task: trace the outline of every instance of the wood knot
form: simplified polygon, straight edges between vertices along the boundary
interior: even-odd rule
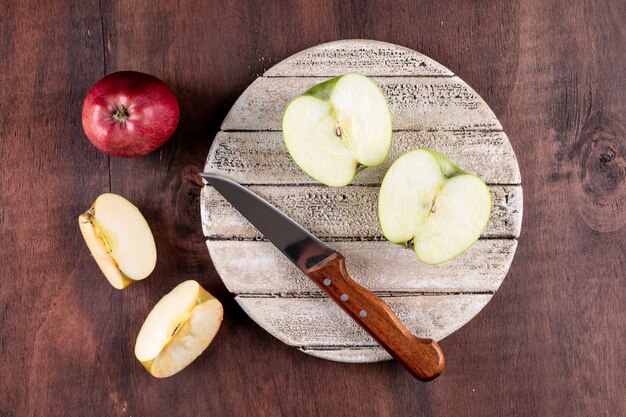
[[[581,179],[584,191],[598,197],[611,195],[616,190],[623,186],[626,175],[626,164],[624,164],[624,158],[619,148],[619,144],[615,140],[604,138],[594,138],[584,146],[582,173]]]
[[[619,230],[626,225],[626,131],[619,123],[606,117],[596,116],[583,130],[579,147],[580,163],[580,191],[582,195],[582,203],[579,208],[582,218],[589,227],[600,232],[611,232]]]
[[[201,222],[200,215],[200,195],[203,185],[202,180],[197,173],[202,171],[202,167],[188,165],[181,168],[176,175],[172,175],[168,187],[172,192],[170,199],[170,207],[168,208],[169,228],[168,232],[171,244],[169,251],[176,258],[177,267],[192,268],[206,262],[206,249],[200,226]]]
[[[601,162],[605,164],[613,160],[615,156],[615,150],[609,146],[607,146],[606,152],[602,153],[600,157]]]

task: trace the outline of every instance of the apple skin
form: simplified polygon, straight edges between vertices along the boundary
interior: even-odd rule
[[[96,148],[112,156],[125,157],[136,157],[143,156],[158,148],[171,138],[179,122],[180,112],[178,101],[168,86],[161,80],[151,75],[133,71],[121,71],[108,75],[96,83],[89,91],[84,101],[82,111],[82,124],[86,135]]]

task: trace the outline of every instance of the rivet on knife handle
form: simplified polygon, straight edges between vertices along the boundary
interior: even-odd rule
[[[416,378],[426,381],[434,379],[442,373],[445,365],[444,353],[435,340],[420,338],[414,335],[404,326],[385,302],[353,281],[346,270],[344,258],[341,254],[337,252],[313,267],[305,271],[308,276],[375,339]]]

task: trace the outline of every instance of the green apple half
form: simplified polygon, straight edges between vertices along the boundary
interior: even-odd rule
[[[105,276],[115,289],[122,289],[134,282],[145,278],[154,270],[157,258],[155,242],[149,226],[137,207],[121,196],[109,192],[101,195],[96,199],[91,208],[79,216],[78,220],[80,229],[88,248]]]
[[[160,378],[168,377],[180,371],[196,359],[209,345],[220,328],[223,317],[223,308],[221,303],[203,288],[195,280],[189,280],[180,284],[158,302],[147,317],[137,337],[135,348],[135,356],[153,376]]]
[[[480,236],[488,222],[491,210],[491,197],[489,189],[481,179],[463,171],[442,154],[431,150],[417,149],[404,154],[394,162],[384,177],[379,194],[379,220],[383,234],[388,241],[412,247],[419,259],[428,264],[439,264],[454,258],[467,250]]]
[[[319,182],[332,187],[340,187],[349,184],[362,166],[377,166],[385,160],[391,146],[391,113],[385,97],[376,84],[367,77],[357,74],[347,74],[318,84],[295,99],[288,105],[283,116],[282,129],[286,147],[296,164],[307,174]]]

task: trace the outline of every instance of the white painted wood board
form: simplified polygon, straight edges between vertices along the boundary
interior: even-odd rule
[[[523,200],[519,168],[512,148],[496,116],[476,92],[441,64],[410,49],[378,41],[349,40],[328,43],[305,50],[277,64],[251,84],[232,107],[214,141],[206,161],[205,171],[221,174],[248,186],[344,254],[348,269],[356,281],[383,297],[407,327],[420,336],[442,339],[462,326],[482,309],[502,283],[514,256],[521,227]],[[226,286],[249,316],[272,335],[310,355],[345,362],[369,362],[390,359],[389,355],[355,324],[217,193],[207,185],[201,195],[202,225],[213,264]],[[481,176],[489,185],[494,204],[490,221],[481,239],[464,254],[445,264],[436,266],[424,265],[408,250],[384,240],[378,224],[376,209],[379,185],[390,164],[404,152],[421,147],[434,149],[447,155],[463,169]],[[350,72],[357,72],[373,77],[391,104],[393,127],[392,149],[384,164],[360,172],[351,185],[338,189],[328,188],[312,180],[293,163],[284,146],[280,129],[282,114],[287,103],[310,87],[328,78]]]

